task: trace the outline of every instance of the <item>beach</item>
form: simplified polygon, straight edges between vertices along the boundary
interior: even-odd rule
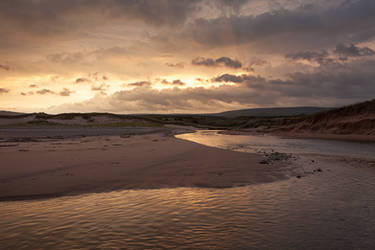
[[[122,129],[52,128],[14,129],[0,130],[1,190],[0,212],[3,216],[0,225],[0,233],[3,237],[2,246],[8,249],[52,248],[57,249],[88,248],[173,248],[254,249],[292,249],[319,249],[322,245],[330,249],[372,249],[375,241],[369,236],[374,230],[375,201],[371,195],[374,191],[375,169],[374,144],[314,139],[284,139],[266,135],[223,135],[220,131],[167,128],[130,128]]]
[[[1,165],[0,170],[0,200],[17,200],[39,198],[44,198],[93,192],[101,192],[122,189],[146,189],[180,187],[211,187],[220,188],[270,182],[289,178],[298,174],[297,167],[282,160],[271,165],[260,164],[265,157],[259,154],[236,152],[206,146],[172,137],[176,130],[159,128],[144,130],[127,129],[123,130],[103,129],[96,130],[73,128],[71,129],[51,129],[47,130],[39,129],[10,129],[1,133],[0,152]],[[40,136],[48,133],[48,137]]]

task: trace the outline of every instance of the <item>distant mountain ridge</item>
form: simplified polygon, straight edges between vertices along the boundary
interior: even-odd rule
[[[325,111],[332,109],[327,107],[276,107],[272,108],[261,108],[247,109],[235,110],[218,113],[212,114],[213,115],[225,117],[230,118],[247,116],[248,117],[281,117],[290,116],[309,115],[320,112]]]

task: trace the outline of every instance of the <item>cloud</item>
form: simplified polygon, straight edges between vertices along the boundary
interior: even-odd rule
[[[341,61],[342,60],[347,60],[347,58],[352,57],[358,57],[374,55],[375,53],[375,51],[370,48],[366,47],[358,47],[353,44],[348,45],[342,44],[344,43],[339,43],[334,51],[334,53],[338,54]]]
[[[21,92],[20,95],[25,96],[30,95],[34,95],[34,92],[32,91],[28,91],[27,93],[25,92]]]
[[[233,11],[230,13],[233,14],[238,13],[243,6],[244,5],[250,1],[246,0],[214,0],[216,1],[212,1],[219,9],[223,10],[223,8],[229,8],[229,11]]]
[[[90,82],[90,79],[89,79],[82,77],[81,78],[77,78],[75,81],[75,83],[85,83]]]
[[[59,92],[59,95],[62,96],[71,96],[69,95],[75,92],[73,91],[72,91],[67,88],[63,88],[63,90]]]
[[[183,24],[191,13],[198,9],[200,0],[158,0],[146,1],[124,0],[66,0],[62,1],[58,0],[42,0],[38,1],[20,0],[2,0],[0,3],[0,21],[2,24],[2,29],[7,30],[17,29],[33,36],[54,36],[60,34],[73,34],[80,30],[85,31],[89,28],[102,26],[110,22],[124,24],[140,21],[151,26],[174,26]]]
[[[73,53],[56,53],[47,55],[46,59],[50,62],[60,64],[74,64],[78,62],[81,63],[86,57],[86,59],[91,57],[92,55],[92,53],[86,53],[86,55],[82,52],[75,52]]]
[[[94,91],[103,91],[105,90],[110,86],[104,83],[101,84],[96,86],[94,85],[91,86],[91,90]]]
[[[37,94],[41,95],[52,94],[57,94],[53,91],[48,89],[44,89],[36,91]]]
[[[326,50],[322,50],[318,51],[301,51],[293,53],[286,54],[285,57],[285,58],[289,59],[298,60],[306,60],[312,62],[316,62],[320,64],[332,63],[333,61],[332,59],[328,58],[329,54]]]
[[[261,66],[267,64],[267,61],[261,58],[259,58],[255,57],[251,59],[249,65],[252,66]]]
[[[178,79],[174,80],[171,82],[165,79],[164,78],[161,82],[163,84],[168,85],[183,86],[187,84]]]
[[[244,81],[249,79],[251,76],[246,75],[236,76],[238,75],[228,74],[224,74],[212,79],[213,82],[225,82],[240,83],[244,82]]]
[[[340,42],[354,42],[356,43],[369,40],[375,36],[375,30],[373,24],[375,21],[375,2],[371,0],[359,0],[355,1],[345,1],[341,4],[332,6],[327,9],[316,8],[314,5],[308,5],[297,7],[293,9],[286,9],[282,8],[257,15],[235,15],[227,17],[223,16],[212,19],[197,19],[183,31],[183,38],[191,38],[196,42],[210,47],[231,46],[251,43],[252,48],[271,51],[280,51],[302,49],[328,48]]]
[[[306,60],[312,62],[316,62],[321,65],[330,64],[337,63],[335,64],[342,63],[339,61],[344,61],[351,57],[359,57],[375,55],[375,51],[370,48],[366,47],[359,47],[353,44],[348,45],[342,44],[344,43],[339,43],[334,50],[330,54],[327,50],[311,51],[301,51],[285,54],[285,58],[293,60]],[[338,55],[338,57],[332,57],[331,55]]]
[[[26,91],[33,90],[36,96],[26,98],[44,105],[55,100],[59,103],[73,100],[59,96],[69,96],[77,88],[84,88],[99,96],[109,89],[107,97],[101,97],[100,101],[106,102],[109,108],[117,112],[126,109],[159,110],[178,109],[183,110],[225,108],[283,104],[322,102],[340,103],[350,99],[359,99],[368,97],[373,85],[370,59],[374,59],[375,19],[375,0],[266,0],[213,0],[152,0],[148,1],[124,0],[2,0],[0,4],[0,34],[7,34],[0,40],[0,72],[11,92],[31,95]],[[111,95],[118,87],[118,81],[125,82],[122,94]],[[12,95],[4,95],[0,100],[3,104],[13,103]],[[201,78],[194,87],[189,89],[190,79]],[[84,100],[88,96],[76,95],[74,100]],[[22,102],[15,99],[18,105],[28,106],[28,101]],[[126,83],[126,79],[139,79],[145,81],[138,81]],[[161,84],[168,84],[162,87],[169,90],[157,90]],[[101,104],[96,97],[97,107],[101,109]],[[113,86],[106,86],[113,79]],[[131,100],[136,95],[140,98]]]
[[[248,67],[244,67],[242,68],[248,72],[253,72],[255,71],[254,67],[257,66],[263,66],[267,64],[268,62],[265,60],[261,58],[256,57],[252,57],[254,58],[251,58],[248,65],[249,65]]]
[[[226,66],[226,67],[235,68],[241,68],[242,66],[241,62],[240,62],[237,60],[232,60],[231,58],[225,57],[221,57],[215,60],[217,61],[214,61],[218,64],[222,64]]]
[[[178,79],[179,80],[173,80],[172,85],[184,86],[185,84],[185,83]]]
[[[151,84],[151,82],[147,81],[141,81],[137,82],[129,83],[125,84],[125,86],[135,87],[139,87],[150,86]]]
[[[184,68],[184,63],[180,62],[178,63],[166,63],[165,65],[169,67],[176,68]]]
[[[0,89],[0,94],[4,94],[9,92],[10,90],[9,89],[1,88]]]
[[[31,84],[30,83],[29,88],[34,88],[39,87],[35,84]]]
[[[213,112],[228,109],[255,106],[274,106],[287,105],[291,106],[306,105],[331,106],[342,105],[373,98],[375,91],[375,59],[365,61],[354,61],[336,65],[326,65],[322,67],[316,67],[314,71],[290,73],[286,79],[266,78],[261,76],[245,75],[240,76],[225,74],[219,76],[217,80],[239,83],[234,85],[221,85],[217,87],[198,87],[155,89],[150,86],[119,91],[100,99],[94,99],[73,105],[64,106],[58,108],[75,110],[78,108],[87,110],[104,109],[111,112],[133,113],[138,112],[163,112],[167,113],[174,112]]]
[[[53,95],[57,95],[65,97],[71,96],[70,95],[75,92],[73,91],[72,91],[67,88],[63,88],[61,91],[57,92],[54,91],[49,89],[44,89],[36,91],[36,94],[43,95],[51,94]],[[30,95],[30,92],[29,93]]]
[[[10,67],[9,66],[0,64],[0,69],[7,71],[11,70],[10,69]]]
[[[106,75],[102,75],[98,72],[93,72],[95,73],[88,73],[86,77],[85,76],[81,76],[75,79],[74,83],[78,84],[83,83],[101,82],[103,82],[109,80],[109,79]]]
[[[89,77],[92,81],[96,81],[109,80],[107,79],[109,78],[104,75],[102,75],[98,72],[93,72],[95,73],[91,73],[90,72]]]
[[[212,67],[217,66],[216,62],[215,60],[211,58],[198,57],[194,59],[193,58],[192,63],[193,65],[204,66]]]
[[[200,57],[199,57],[192,59],[192,64],[195,65],[200,66],[215,67],[220,66],[224,66],[237,69],[242,67],[242,63],[240,61],[231,59],[232,58],[226,57],[221,57],[216,59]]]

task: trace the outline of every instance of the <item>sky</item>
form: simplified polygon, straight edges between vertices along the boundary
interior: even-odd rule
[[[70,112],[157,113],[205,113],[247,108],[299,106],[319,106],[334,107],[372,99],[375,95],[375,1],[369,0],[132,0],[0,0],[0,110],[55,113]]]

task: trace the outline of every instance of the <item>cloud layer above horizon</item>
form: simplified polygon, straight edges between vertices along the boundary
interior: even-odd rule
[[[375,1],[369,0],[196,0],[63,0],[2,0],[0,4],[0,55],[0,109],[28,112],[42,111],[51,113],[100,111],[122,113],[196,113],[255,107],[292,106],[338,106],[375,98]]]

